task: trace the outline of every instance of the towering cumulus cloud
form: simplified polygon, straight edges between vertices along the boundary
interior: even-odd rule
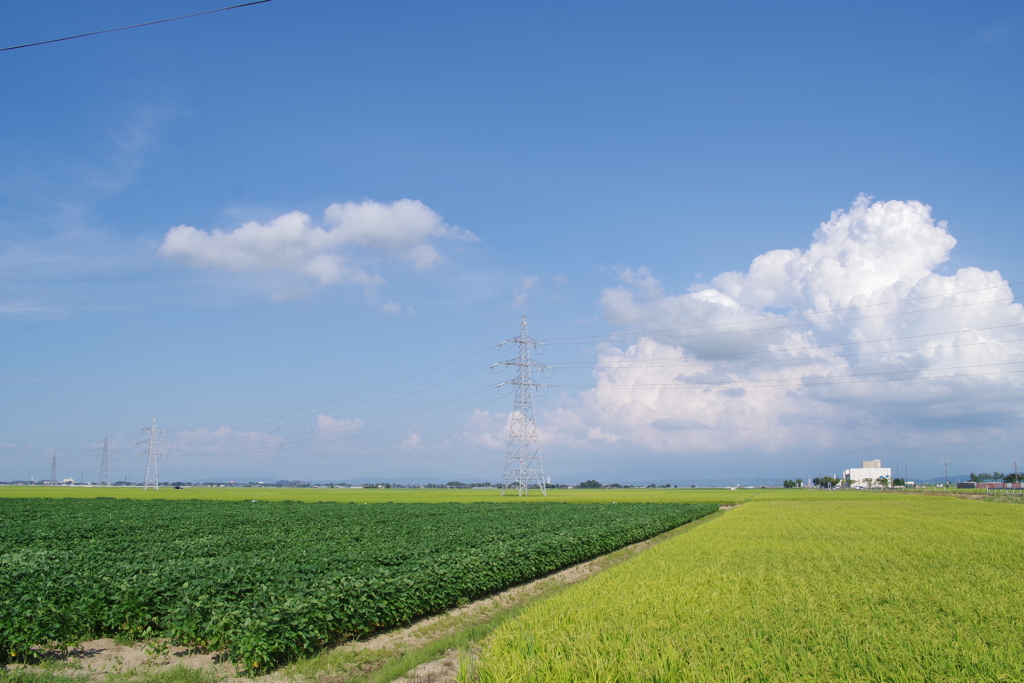
[[[622,272],[623,285],[604,291],[601,301],[606,317],[621,328],[639,332],[603,345],[591,388],[551,416],[551,436],[596,443],[612,439],[657,451],[782,450],[872,446],[919,447],[970,441],[975,448],[1003,440],[1024,413],[1024,311],[1000,273],[967,267],[944,276],[936,272],[956,243],[943,222],[934,221],[929,207],[917,201],[873,202],[861,196],[848,211],[838,211],[814,233],[810,248],[772,251],[757,257],[746,272],[726,272],[682,295],[666,294],[653,274],[643,268]]]
[[[184,225],[170,228],[158,252],[163,256],[199,268],[217,269],[236,273],[285,272],[310,278],[321,286],[342,283],[362,285],[369,291],[385,281],[377,274],[368,272],[353,262],[353,251],[359,249],[378,255],[404,260],[418,270],[429,270],[443,260],[431,240],[442,238],[475,241],[477,237],[464,229],[446,224],[438,214],[419,201],[404,199],[388,204],[370,201],[331,204],[324,212],[323,226],[314,225],[310,215],[296,211],[281,216],[267,223],[248,222],[230,232],[215,230],[208,232]]]

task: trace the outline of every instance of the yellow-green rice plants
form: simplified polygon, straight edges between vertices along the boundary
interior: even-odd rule
[[[815,500],[750,502],[532,608],[495,631],[485,645],[474,677],[486,683],[518,681],[683,681],[692,682],[777,681],[1024,681],[1024,511],[1019,507],[948,498],[868,494]]]

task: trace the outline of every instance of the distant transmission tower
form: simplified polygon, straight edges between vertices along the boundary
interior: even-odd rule
[[[159,483],[157,467],[157,460],[159,453],[159,449],[163,445],[159,438],[163,435],[163,430],[158,430],[156,426],[156,419],[154,416],[151,426],[144,429],[150,432],[150,436],[148,440],[137,442],[137,445],[144,445],[148,447],[143,452],[147,457],[147,464],[144,482],[144,490],[151,488],[155,490],[159,490]]]
[[[513,366],[517,367],[517,378],[498,386],[509,384],[515,386],[515,401],[511,417],[509,438],[502,483],[502,496],[510,488],[517,490],[519,496],[527,496],[529,486],[534,483],[546,497],[546,492],[543,469],[539,450],[537,429],[534,415],[533,396],[535,391],[544,387],[532,378],[536,371],[548,372],[549,368],[531,359],[531,350],[541,345],[528,335],[526,318],[525,314],[521,320],[520,335],[501,343],[498,348],[511,343],[518,344],[517,360],[499,362],[494,365]]]
[[[57,485],[56,475],[57,477],[57,455],[55,451],[50,460],[50,485]]]
[[[109,441],[108,436],[106,433],[101,445],[102,451],[102,455],[98,485],[103,486],[110,486],[109,477]]]

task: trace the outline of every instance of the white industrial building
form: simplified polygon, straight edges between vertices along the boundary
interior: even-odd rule
[[[844,471],[844,479],[851,488],[865,488],[876,485],[875,482],[880,478],[884,478],[891,482],[892,478],[891,472],[891,468],[882,468],[880,460],[876,460],[862,461],[862,468],[852,468]]]

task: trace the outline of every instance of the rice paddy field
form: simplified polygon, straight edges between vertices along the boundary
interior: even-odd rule
[[[773,491],[654,547],[635,558],[530,608],[517,618],[501,625],[485,642],[474,672],[461,678],[489,683],[520,681],[685,681],[690,682],[779,681],[1024,681],[1024,505],[932,496],[782,492]]]

